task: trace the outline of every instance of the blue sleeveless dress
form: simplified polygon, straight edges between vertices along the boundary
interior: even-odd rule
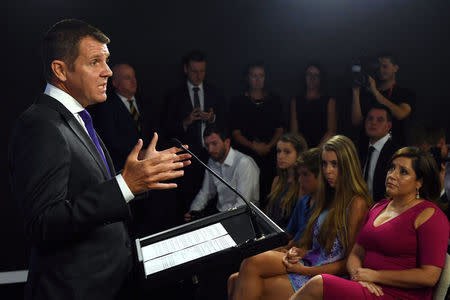
[[[308,250],[305,255],[299,262],[308,267],[315,266],[319,266],[332,263],[343,259],[345,255],[343,247],[338,235],[336,237],[332,248],[329,255],[327,255],[326,249],[322,248],[318,241],[318,237],[320,228],[327,216],[328,209],[320,214],[314,226],[313,235],[313,240],[312,249]],[[294,289],[296,291],[302,287],[311,277],[297,274],[295,273],[289,273],[287,274]]]

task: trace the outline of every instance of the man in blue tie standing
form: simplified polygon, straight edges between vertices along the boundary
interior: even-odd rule
[[[44,73],[47,83],[45,91],[18,119],[9,146],[9,172],[14,200],[18,202],[24,218],[25,231],[31,243],[30,262],[25,299],[115,299],[132,268],[131,245],[124,223],[129,217],[128,202],[150,189],[160,189],[175,188],[175,184],[166,182],[183,175],[182,167],[190,163],[187,155],[176,155],[181,149],[173,148],[158,152],[155,148],[157,140],[156,133],[148,149],[142,149],[143,140],[137,140],[126,161],[122,172],[117,174],[108,152],[101,139],[96,133],[89,113],[85,110],[87,106],[105,101],[107,81],[112,73],[107,63],[109,55],[108,46],[109,38],[96,28],[82,21],[72,19],[60,21],[51,27],[44,37],[43,52]]]

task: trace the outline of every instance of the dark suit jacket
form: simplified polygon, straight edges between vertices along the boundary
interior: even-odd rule
[[[114,91],[108,95],[107,101],[95,105],[90,109],[95,127],[98,133],[102,138],[111,156],[115,166],[119,169],[123,168],[126,159],[133,148],[136,144],[139,138],[146,138],[145,125],[140,134],[136,123],[122,101]],[[142,106],[138,104],[140,115],[144,124],[144,120]],[[149,141],[144,141],[146,147],[148,142]]]
[[[187,83],[184,83],[184,85],[169,92],[165,100],[163,111],[163,116],[166,116],[162,119],[161,126],[163,127],[166,137],[169,138],[176,137],[184,143],[188,144],[191,150],[195,153],[199,153],[203,151],[201,141],[195,131],[195,126],[189,126],[185,133],[183,126],[183,120],[193,111],[193,106],[189,94]],[[208,111],[211,107],[216,115],[215,124],[222,124],[225,117],[223,113],[225,105],[223,96],[213,87],[203,82],[204,94],[204,110]]]
[[[129,218],[129,210],[115,179],[111,179],[101,158],[94,144],[84,129],[69,111],[58,101],[46,95],[41,95],[20,117],[16,124],[9,147],[9,170],[14,200],[18,202],[24,217],[25,231],[31,242],[31,249],[28,279],[25,295],[25,299],[113,299],[131,268],[132,261],[128,234],[122,220]],[[99,139],[108,162],[112,174],[114,174],[114,166],[103,142]]]
[[[376,203],[385,197],[385,180],[387,172],[388,167],[388,163],[390,159],[394,153],[398,148],[397,144],[390,138],[385,144],[382,149],[378,158],[377,163],[375,169],[373,181],[373,199]],[[360,145],[360,157],[361,165],[364,171],[364,166],[366,162],[367,157],[368,145]]]

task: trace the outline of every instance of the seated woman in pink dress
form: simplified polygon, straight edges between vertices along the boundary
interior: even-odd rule
[[[368,210],[372,203],[367,187],[362,177],[361,169],[354,144],[346,136],[334,136],[322,145],[321,161],[321,170],[319,174],[319,184],[313,212],[302,237],[299,242],[299,248],[293,247],[286,253],[278,251],[268,251],[246,259],[242,262],[239,272],[231,275],[228,281],[228,290],[229,298],[234,300],[245,299],[288,299],[296,290],[300,288],[314,275],[325,273],[337,274],[341,275],[346,273],[346,259],[352,248],[360,227]]]
[[[438,169],[431,155],[414,147],[407,147],[399,150],[393,155],[386,179],[386,191],[390,198],[379,202],[369,211],[347,262],[347,268],[352,280],[345,279],[325,274],[315,276],[290,299],[393,299],[432,299],[432,287],[438,282],[440,274],[444,265],[449,234],[449,224],[445,215],[432,201],[439,199],[440,193]]]

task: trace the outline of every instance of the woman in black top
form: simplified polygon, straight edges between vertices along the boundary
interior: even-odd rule
[[[323,76],[320,65],[316,63],[312,63],[307,66],[305,73],[304,89],[302,91],[301,95],[292,99],[290,105],[290,127],[291,131],[301,133],[305,138],[310,147],[316,147],[321,145],[329,138],[336,134],[336,125],[337,121],[335,99],[329,96],[325,90],[323,82]]]
[[[260,185],[260,204],[263,208],[266,203],[266,197],[270,190],[272,180],[275,175],[275,146],[279,138],[283,132],[283,122],[280,98],[268,92],[264,89],[265,79],[265,69],[263,65],[259,64],[249,66],[246,78],[248,84],[248,88],[243,94],[233,99],[231,106],[231,118],[230,122],[234,144],[237,149],[249,155],[255,160],[259,167],[261,176]]]

